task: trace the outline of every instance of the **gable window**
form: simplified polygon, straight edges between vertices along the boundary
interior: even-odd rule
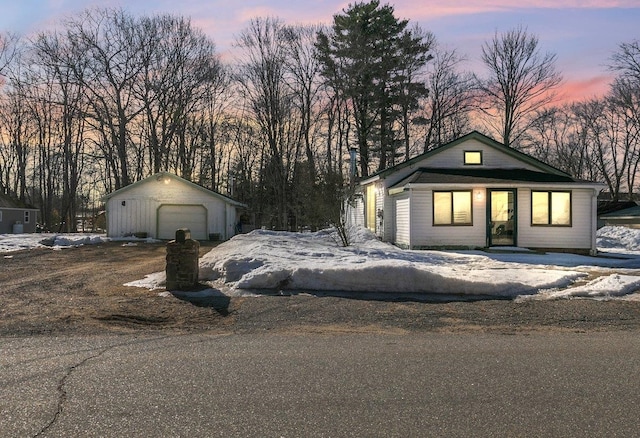
[[[464,164],[467,165],[481,165],[482,163],[482,151],[464,151]]]
[[[375,233],[376,229],[376,189],[374,184],[371,184],[366,187],[366,206],[365,204],[366,212],[366,227]]]
[[[472,191],[433,191],[433,225],[472,225]]]
[[[567,226],[571,226],[571,192],[567,191],[531,191],[532,213],[532,225]]]
[[[30,212],[28,211],[24,211],[24,223],[29,223],[30,221]]]

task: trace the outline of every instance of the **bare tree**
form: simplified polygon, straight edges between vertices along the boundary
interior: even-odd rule
[[[144,79],[135,84],[145,115],[145,135],[149,150],[149,166],[152,171],[168,170],[171,154],[175,157],[174,166],[183,177],[190,179],[193,171],[193,152],[186,134],[189,127],[191,115],[201,110],[209,84],[219,82],[222,68],[215,54],[215,45],[201,30],[192,27],[188,19],[167,15],[141,19],[139,26],[145,35],[144,40],[153,42],[144,48],[147,53],[141,58]],[[169,153],[172,144],[176,146],[174,154]]]
[[[430,92],[424,101],[423,114],[420,119],[426,126],[426,132],[424,138],[424,152],[449,142],[462,135],[469,130],[470,121],[469,116],[474,107],[473,93],[474,89],[473,76],[469,73],[465,73],[458,71],[460,65],[463,60],[455,51],[435,50],[431,72],[428,74],[427,86]]]
[[[287,39],[289,53],[286,59],[287,73],[291,80],[287,82],[292,89],[294,101],[301,119],[299,137],[298,142],[302,144],[310,178],[315,181],[316,171],[316,163],[314,139],[314,133],[317,129],[320,116],[319,100],[322,83],[320,79],[321,66],[316,55],[315,43],[317,33],[323,30],[323,26],[285,26],[284,33]]]
[[[499,133],[505,145],[517,144],[520,138],[529,127],[533,117],[541,108],[552,103],[556,96],[556,90],[563,78],[555,69],[556,55],[550,53],[542,54],[539,50],[539,42],[537,37],[528,33],[526,29],[519,27],[500,35],[497,32],[491,41],[484,44],[482,48],[482,60],[489,71],[489,77],[485,80],[478,80],[479,87],[483,95],[484,112],[490,116],[489,125]]]
[[[16,56],[18,43],[19,38],[15,35],[3,32],[0,36],[0,90],[2,90],[6,82],[5,75],[7,68]],[[9,151],[4,148],[0,147],[0,192],[5,192],[8,188],[11,170],[11,155]],[[0,108],[0,116],[6,120],[11,117],[7,113],[8,108]],[[0,141],[2,140],[2,136],[0,136]]]
[[[120,9],[88,10],[80,16],[73,18],[66,23],[67,34],[75,53],[75,62],[72,66],[77,79],[82,82],[82,86],[91,108],[87,115],[91,124],[100,136],[98,144],[102,149],[104,157],[112,173],[116,189],[125,186],[131,182],[130,168],[131,149],[135,147],[131,134],[131,122],[145,110],[136,97],[136,85],[143,74],[146,63],[143,56],[149,56],[149,52],[146,48],[155,44],[152,33],[145,32],[136,19]]]
[[[287,83],[286,61],[288,54],[284,24],[280,20],[273,18],[253,19],[247,29],[240,34],[236,44],[242,51],[242,58],[239,64],[237,76],[241,98],[247,106],[247,114],[251,114],[260,128],[266,151],[261,160],[261,179],[260,186],[264,187],[263,197],[258,200],[264,215],[264,222],[278,229],[287,229],[289,196],[288,185],[292,162],[291,158],[296,129],[292,126],[293,98],[291,90]]]
[[[533,156],[577,178],[588,180],[600,180],[602,177],[589,140],[587,131],[581,123],[581,118],[575,113],[585,114],[581,105],[566,105],[561,107],[551,107],[543,109],[535,118],[531,127],[521,140],[522,146]]]
[[[29,108],[28,98],[32,81],[29,77],[29,63],[26,43],[22,42],[17,46],[13,47],[11,61],[3,66],[6,82],[3,103],[0,113],[7,151],[3,154],[8,160],[4,162],[3,177],[5,183],[0,183],[0,187],[23,202],[32,202],[29,198],[31,194],[30,161],[33,156],[33,143],[37,136],[37,127]]]
[[[630,119],[615,104],[611,99],[596,99],[574,106],[575,113],[584,129],[587,141],[591,146],[591,153],[595,160],[595,164],[599,171],[600,175],[605,181],[614,200],[618,200],[622,192],[626,190],[632,190],[632,187],[626,186],[630,165],[637,154],[638,148],[638,132],[631,127]]]
[[[620,44],[619,48],[612,56],[610,60],[610,69],[619,73],[618,77],[614,81],[611,87],[611,98],[620,109],[631,122],[630,130],[636,133],[640,132],[640,42],[637,40]],[[638,168],[640,165],[640,151],[635,150],[631,158],[627,181],[627,184],[631,195],[634,189]]]
[[[202,90],[200,106],[192,115],[202,147],[200,151],[201,162],[199,167],[197,180],[201,185],[209,187],[213,190],[220,191],[223,185],[227,187],[229,183],[226,177],[229,170],[231,149],[230,144],[234,129],[232,125],[231,109],[233,102],[233,92],[230,75],[227,69],[222,68],[216,75],[209,80]],[[228,193],[233,194],[233,188],[228,186]]]
[[[60,195],[61,205],[57,208],[62,220],[60,230],[75,231],[75,219],[79,209],[80,188],[85,162],[85,133],[86,125],[84,116],[88,109],[81,83],[77,78],[71,66],[75,61],[75,55],[65,35],[53,32],[39,34],[32,43],[32,71],[37,84],[47,84],[48,90],[38,90],[38,86],[33,87],[34,93],[47,93],[45,97],[36,95],[31,99],[34,116],[40,121],[41,145],[50,142],[43,137],[50,136],[56,152],[60,157],[61,165],[51,169],[54,176],[42,175],[45,180],[56,179],[63,188]],[[41,191],[42,196],[51,191],[51,186]],[[45,219],[49,212],[44,212]],[[48,199],[44,198],[46,204]]]
[[[611,56],[610,61],[609,68],[620,73],[622,77],[633,81],[640,84],[640,40],[634,40],[630,42],[620,44],[618,50]]]
[[[7,68],[11,63],[18,53],[18,47],[20,39],[17,35],[9,33],[0,33],[0,81],[3,75],[3,74]]]

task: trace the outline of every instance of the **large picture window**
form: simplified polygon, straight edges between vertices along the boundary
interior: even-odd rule
[[[567,226],[571,226],[571,192],[565,191],[532,191],[532,225]]]
[[[471,191],[433,191],[433,225],[472,225],[472,195]]]

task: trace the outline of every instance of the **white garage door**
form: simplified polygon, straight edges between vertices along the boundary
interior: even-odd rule
[[[163,239],[174,239],[176,230],[180,228],[188,228],[191,232],[191,238],[198,240],[208,240],[207,225],[207,211],[205,207],[201,205],[161,205],[158,211],[158,238]]]

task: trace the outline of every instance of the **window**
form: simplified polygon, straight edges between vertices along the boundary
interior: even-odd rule
[[[467,165],[481,165],[482,163],[482,151],[464,151],[464,164]]]
[[[439,192],[433,191],[433,225],[472,225],[472,191],[455,191]]]
[[[29,223],[30,221],[30,211],[25,211],[24,214],[24,223]]]
[[[375,233],[376,225],[376,188],[374,184],[371,184],[366,187],[366,206],[366,227]]]
[[[570,226],[571,226],[571,192],[553,191],[532,191],[532,225]]]

